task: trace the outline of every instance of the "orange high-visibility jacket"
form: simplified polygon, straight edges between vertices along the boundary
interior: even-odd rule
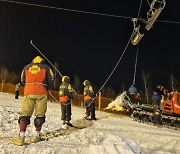
[[[84,101],[90,100],[94,98],[95,96],[93,89],[91,85],[85,85],[84,90]]]
[[[61,103],[69,101],[71,99],[73,99],[72,91],[73,93],[71,85],[68,83],[64,82],[60,85],[59,92],[59,100]]]
[[[37,57],[33,59],[32,63],[29,64],[25,66],[21,74],[21,83],[25,86],[24,91],[24,95],[34,94],[37,95],[43,95],[48,93],[47,89],[53,85],[54,77],[53,73],[49,66],[41,62],[44,60],[41,57],[37,56]]]

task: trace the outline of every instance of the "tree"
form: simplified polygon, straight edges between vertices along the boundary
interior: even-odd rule
[[[121,90],[121,92],[124,92],[126,89],[126,87],[124,83],[122,83]]]
[[[7,82],[8,77],[9,73],[8,69],[6,67],[2,66],[1,65],[0,71],[0,75],[2,83],[3,82]]]
[[[77,76],[79,75],[75,75],[73,82],[73,89],[78,93],[82,93],[83,89],[83,84],[81,82],[79,77]]]
[[[53,87],[54,87],[54,90],[59,90],[59,85],[61,80],[59,74],[57,73],[57,70],[59,69],[59,67],[57,62],[54,63],[54,66],[55,68],[53,69],[53,72],[54,72],[54,86]],[[56,69],[55,69],[56,68]]]
[[[116,95],[115,91],[110,87],[105,88],[107,87],[103,87],[101,91],[102,95],[102,96],[111,98],[115,98],[116,96]]]
[[[170,75],[169,84],[170,88],[172,91],[173,92],[177,90],[178,90],[178,81],[173,74]]]
[[[148,105],[150,102],[151,91],[152,87],[151,89],[152,85],[151,87],[150,74],[149,73],[145,73],[143,70],[142,74],[142,78],[144,85],[145,99],[145,100],[147,103]]]
[[[20,82],[20,73],[16,74],[15,72],[11,72],[10,74],[9,72],[8,81],[9,83],[16,84]]]

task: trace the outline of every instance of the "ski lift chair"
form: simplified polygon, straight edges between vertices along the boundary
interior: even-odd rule
[[[147,14],[147,24],[145,28],[148,30],[150,30],[156,20],[160,14],[163,9],[164,9],[166,2],[165,0],[153,0],[150,6],[150,9],[148,13]]]
[[[145,34],[141,34],[140,31],[140,24],[137,26],[136,27],[138,19],[136,18],[132,18],[131,22],[132,21],[133,22],[134,30],[130,39],[132,44],[135,45],[137,45],[143,37],[144,35]]]

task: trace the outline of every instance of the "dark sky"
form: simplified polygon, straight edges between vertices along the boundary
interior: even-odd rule
[[[88,79],[94,84],[98,86],[103,84],[111,72],[124,50],[133,29],[133,25],[130,19],[102,16],[52,9],[5,2],[0,0],[0,66],[6,66],[12,71],[21,72],[24,66],[32,60],[35,56],[39,55],[30,43],[32,39],[34,43],[52,63],[57,62],[59,65],[59,71],[64,75],[68,75],[73,79],[76,73],[82,80]],[[141,80],[142,70],[150,73],[153,84],[162,84],[167,85],[171,72],[178,80],[180,77],[180,56],[179,52],[180,48],[180,24],[167,23],[163,22],[156,22],[153,28],[146,33],[139,45],[139,53],[137,67],[136,84],[139,88],[141,85]],[[139,9],[140,0],[127,0],[123,1],[117,0],[110,1],[106,0],[54,0],[53,2],[45,0],[17,0],[21,2],[33,3],[63,8],[118,15],[121,16],[136,17]],[[133,81],[134,67],[135,63],[136,47],[130,44],[121,62],[107,84],[118,92],[123,82],[128,88]],[[166,6],[157,20],[174,21],[180,21],[180,0],[167,0]],[[145,16],[148,9],[147,1],[143,0],[142,8],[140,16]]]

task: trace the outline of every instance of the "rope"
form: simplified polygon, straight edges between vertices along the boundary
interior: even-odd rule
[[[113,74],[121,60],[127,49],[129,45],[130,41],[130,38],[121,56],[115,66],[110,74],[104,83],[101,87],[96,94],[96,95],[102,90],[105,85],[109,80]]]
[[[137,46],[137,50],[136,54],[135,67],[134,72],[133,85],[135,84],[136,74],[137,63],[138,51],[139,47],[138,49],[138,44]]]
[[[150,6],[151,6],[148,0],[147,1],[147,2],[150,8]]]
[[[129,45],[131,38],[133,34],[133,31],[132,33],[125,48],[123,52],[115,66],[109,76],[101,87],[96,94],[97,95],[102,89],[109,80],[113,74],[119,64],[122,59],[122,58],[124,55]],[[139,18],[139,16],[142,4],[142,0],[141,0],[140,5],[138,12],[137,18]]]
[[[48,62],[49,62],[54,69],[58,72],[61,77],[63,77],[63,76],[60,72],[48,59],[34,44],[33,43],[31,39],[30,44],[44,57]],[[75,94],[77,94],[77,92],[73,89],[72,89]]]
[[[65,104],[64,104],[60,102],[54,97],[50,91],[48,91],[48,92],[54,100],[62,105],[66,105],[65,106],[70,104],[74,101],[72,99],[69,103]]]
[[[71,12],[82,13],[96,15],[111,17],[126,19],[131,19],[134,17],[124,16],[110,14],[107,14],[95,12],[83,11],[79,10],[69,9],[64,8],[56,7],[51,6],[43,5],[28,3],[14,1],[6,0],[0,0],[0,1],[5,2],[17,4],[26,5],[38,7],[53,9],[67,11]],[[158,22],[167,23],[176,24],[180,24],[180,21],[173,21],[159,20],[155,20]]]
[[[32,41],[31,39],[30,43],[43,57],[49,62],[54,69],[58,72],[61,77],[63,77],[63,76],[60,72],[48,59],[40,50],[36,47]]]

